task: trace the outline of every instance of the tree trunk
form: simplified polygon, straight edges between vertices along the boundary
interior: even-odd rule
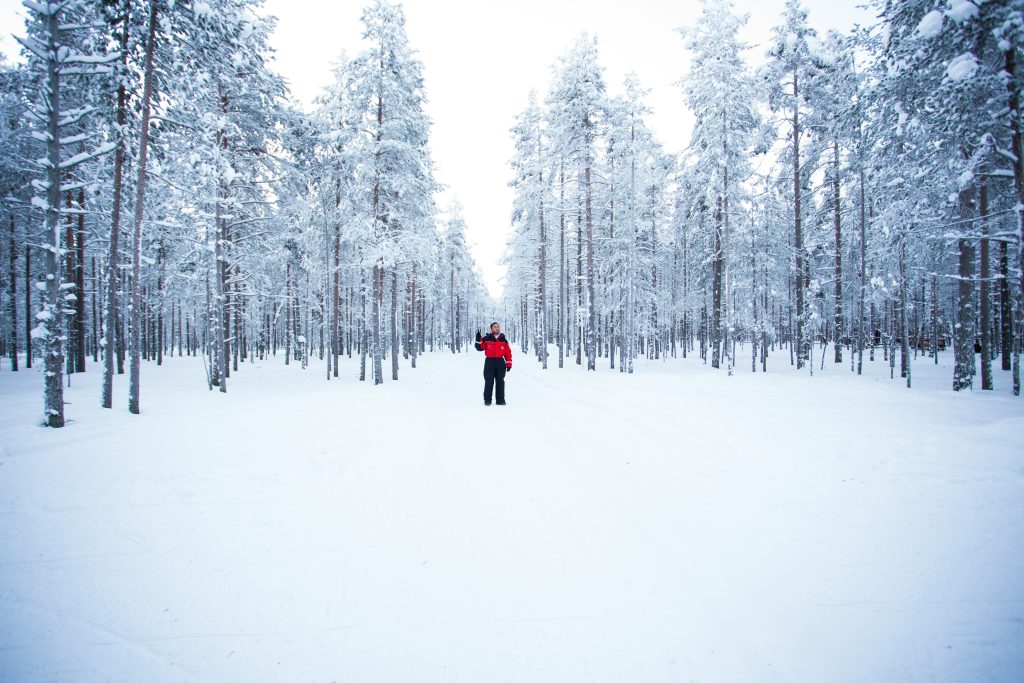
[[[989,252],[990,244],[987,238],[989,233],[988,218],[988,187],[983,175],[980,183],[979,192],[979,221],[981,230],[980,251],[980,335],[981,355],[980,359],[982,390],[993,390],[991,342],[991,308],[989,279],[990,275],[989,258]]]
[[[999,282],[1001,349],[1001,370],[1010,371],[1012,367],[1012,349],[1014,336],[1013,331],[1013,314],[1010,282],[1008,268],[1008,240],[1004,239],[1000,241],[999,274]]]
[[[76,294],[75,307],[75,323],[76,327],[75,338],[75,372],[86,372],[86,334],[87,330],[86,313],[85,272],[86,245],[85,220],[85,196],[84,189],[79,189],[77,201],[79,212],[77,219],[77,229],[75,237],[76,252],[75,290]]]
[[[223,250],[225,221],[222,217],[222,202],[225,197],[223,183],[219,181],[215,206],[215,242],[214,249],[215,301],[212,315],[215,321],[214,348],[210,356],[214,367],[213,374],[213,383],[217,385],[221,393],[226,393],[226,381],[228,377],[228,359],[226,351],[227,342],[225,325],[226,317],[224,313],[225,308],[224,255]],[[290,286],[290,261],[286,267],[286,294]],[[288,329],[286,346],[290,350],[291,333]],[[291,305],[287,303],[287,311],[290,316]],[[289,361],[290,353],[285,356],[287,365]],[[223,133],[218,133],[219,138]]]
[[[722,308],[723,304],[722,295],[723,260],[722,247],[723,197],[718,197],[715,209],[713,234],[712,257],[712,318],[711,322],[712,368],[719,368],[722,350]]]
[[[76,310],[68,306],[67,297],[72,295],[76,301],[78,296],[74,291],[76,264],[76,254],[74,228],[75,220],[72,201],[73,191],[66,191],[65,196],[66,213],[64,251],[64,276],[71,291],[62,291],[63,304],[65,308],[66,332],[65,346],[66,350],[66,374],[70,375],[76,372],[75,362],[77,355],[77,331]],[[66,173],[65,180],[71,182],[71,173]]]
[[[283,338],[285,349],[285,365],[289,365],[291,360],[292,344],[292,324],[291,320],[292,314],[291,297],[291,263],[289,258],[286,264],[285,300],[283,304],[285,315],[285,321]]]
[[[575,347],[576,365],[582,365],[582,357],[584,337],[584,328],[581,316],[584,310],[583,291],[584,284],[583,279],[583,230],[584,222],[581,209],[577,202],[576,222],[576,264],[574,281],[576,286],[576,301],[575,314],[572,319],[575,325],[572,336]]]
[[[651,329],[651,353],[654,359],[658,359],[660,355],[659,324],[658,319],[658,290],[657,253],[657,239],[656,224],[652,218],[650,237],[652,265],[651,276],[651,315],[650,319]]]
[[[932,304],[931,339],[930,344],[933,355],[935,365],[938,365],[939,339],[939,332],[938,321],[939,317],[938,302],[937,276],[933,273],[932,278]]]
[[[594,277],[593,228],[590,145],[588,138],[584,172],[585,196],[585,210],[587,237],[587,291],[588,301],[587,324],[587,370],[596,370],[596,338],[595,321],[596,315]]]
[[[25,248],[24,291],[25,289],[25,334],[26,354],[25,365],[26,369],[31,369],[33,357],[32,337],[31,332],[32,328],[31,295],[32,291],[31,274],[31,247],[26,243]]]
[[[558,346],[558,367],[562,368],[564,363],[565,310],[566,306],[566,277],[565,236],[564,184],[564,164],[560,164],[559,182],[560,196],[559,201],[560,210],[559,251],[559,293],[557,342]]]
[[[969,239],[959,239],[958,244],[958,282],[956,304],[957,317],[954,332],[955,359],[953,389],[957,391],[970,388],[973,384],[974,364],[974,324],[975,320],[974,297],[974,270],[975,256],[973,246]],[[976,190],[973,185],[960,191],[959,196],[961,221],[966,225],[972,220]]]
[[[374,284],[371,321],[372,329],[372,362],[374,385],[383,384],[381,336],[380,331],[383,297],[383,265],[374,265],[373,274]]]
[[[372,333],[372,356],[374,384],[378,385],[383,383],[380,330],[381,320],[381,311],[383,300],[383,265],[379,259],[373,269],[373,285],[374,289],[372,319],[373,328]],[[377,96],[377,129],[376,134],[377,150],[375,154],[376,174],[373,195],[374,232],[377,239],[382,239],[384,218],[381,213],[380,198],[381,191],[380,176],[380,144],[383,138],[383,102],[382,95]],[[381,67],[383,71],[383,62]]]
[[[798,74],[794,69],[793,78],[793,94],[794,98],[792,122],[793,171],[794,241],[795,265],[795,295],[796,317],[795,331],[796,343],[796,365],[798,369],[802,368],[806,354],[804,336],[804,279],[803,248],[801,214],[800,139]]]
[[[452,353],[456,354],[456,342],[457,338],[456,325],[455,283],[455,276],[454,259],[450,265],[449,284],[449,320],[450,348]]]
[[[340,311],[340,250],[341,246],[340,225],[336,217],[334,224],[333,267],[333,273],[332,282],[333,286],[330,341],[331,339],[331,356],[333,364],[333,375],[336,379],[339,375],[338,365],[340,341]],[[338,211],[340,206],[340,180],[337,180],[335,188],[335,210]]]
[[[9,342],[10,346],[10,359],[12,371],[19,371],[18,356],[17,303],[16,266],[16,225],[14,213],[9,213],[9,225],[10,229],[9,240],[9,312],[11,329]]]
[[[1017,294],[1017,306],[1014,349],[1012,367],[1013,395],[1020,395],[1020,355],[1021,347],[1024,342],[1024,157],[1024,146],[1022,142],[1020,96],[1020,85],[1015,68],[1016,49],[1010,49],[1005,52],[1005,69],[1009,76],[1007,83],[1009,94],[1009,114],[1012,134],[1011,143],[1018,224],[1017,254],[1019,283]]]
[[[753,319],[753,323],[750,336],[751,344],[751,349],[752,371],[756,373],[757,367],[758,335],[759,320],[758,315],[757,276],[756,245],[752,230],[751,241],[751,306]]]
[[[408,330],[407,330],[411,367],[416,368],[417,359],[419,351],[418,346],[419,342],[417,324],[417,265],[414,263],[412,267],[412,275],[409,284],[409,307]]]
[[[92,346],[93,363],[98,363],[99,359],[99,343],[100,335],[99,330],[103,327],[102,312],[102,308],[99,302],[100,292],[100,280],[98,276],[97,263],[97,259],[95,255],[91,257],[91,277],[93,285],[91,298]]]
[[[907,327],[907,292],[906,245],[905,238],[901,235],[898,247],[900,282],[899,304],[900,308],[901,360],[901,375],[906,378],[906,387],[911,389],[911,362],[909,350],[909,331]]]
[[[547,369],[548,356],[546,315],[546,239],[544,213],[543,192],[538,198],[539,236],[538,290],[537,313],[537,346],[542,369]],[[538,175],[537,185],[543,188],[543,170]],[[538,161],[542,154],[541,143],[538,134]]]
[[[835,304],[833,336],[834,340],[834,363],[842,363],[843,336],[844,332],[842,298],[842,242],[841,219],[841,204],[839,166],[839,148],[838,141],[833,141],[833,176],[832,180],[833,200],[833,218],[835,238],[834,286],[835,290]]]
[[[131,318],[129,397],[129,411],[134,414],[140,413],[140,372],[141,368],[140,347],[141,269],[142,247],[142,226],[144,210],[149,133],[150,109],[153,75],[153,55],[155,47],[155,36],[157,28],[157,2],[151,2],[144,62],[144,78],[140,135],[133,243],[133,268]]]
[[[859,162],[859,189],[860,199],[859,203],[860,223],[860,260],[858,330],[857,375],[862,374],[864,348],[866,341],[865,330],[866,300],[866,289],[867,285],[866,274],[866,210],[865,187],[865,175],[862,158]]]
[[[367,310],[366,303],[366,297],[367,289],[365,279],[365,269],[361,269],[361,293],[360,298],[361,310],[361,314],[359,322],[360,330],[359,352],[360,356],[360,366],[359,381],[366,381],[367,350],[366,327]]]
[[[397,266],[392,266],[391,292],[390,328],[391,336],[391,351],[390,351],[392,371],[392,380],[398,381],[398,373],[399,363],[398,359],[399,341],[397,318],[397,310],[398,306],[397,295]]]
[[[58,11],[54,10],[45,18],[47,49],[46,75],[47,81],[47,109],[46,124],[48,137],[47,144],[47,231],[50,241],[45,252],[45,295],[43,309],[38,317],[43,338],[44,364],[44,405],[47,425],[56,428],[64,427],[63,373],[64,367],[62,280],[60,257],[62,246],[60,230],[60,187],[61,181],[59,124],[61,113],[60,81],[57,40],[59,32]]]

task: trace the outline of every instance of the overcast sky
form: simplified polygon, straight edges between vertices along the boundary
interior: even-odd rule
[[[583,31],[596,35],[610,93],[617,93],[625,75],[633,70],[651,92],[647,103],[654,109],[650,125],[669,151],[680,151],[686,143],[691,123],[676,83],[686,71],[686,54],[676,28],[694,23],[700,6],[697,0],[579,0],[520,0],[500,3],[477,0],[408,0],[404,3],[409,38],[424,64],[429,114],[433,121],[431,144],[437,177],[463,203],[469,239],[480,270],[493,294],[500,293],[503,268],[498,265],[508,236],[511,201],[509,160],[513,150],[509,133],[515,114],[524,107],[531,87],[543,95],[551,78],[551,66]],[[267,11],[280,19],[272,41],[278,70],[289,82],[294,96],[307,105],[330,80],[332,65],[343,51],[354,54],[361,48],[359,17],[363,3],[357,0],[266,0]],[[752,64],[761,63],[770,28],[778,23],[785,0],[736,0],[737,8],[751,17],[742,37],[753,46],[746,55]],[[822,33],[830,27],[845,31],[856,23],[869,23],[871,15],[858,7],[863,0],[805,0],[812,24]],[[10,34],[23,31],[19,0],[0,0],[0,48],[10,56],[17,52]]]

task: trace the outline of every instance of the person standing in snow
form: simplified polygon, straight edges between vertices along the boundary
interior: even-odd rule
[[[482,337],[478,330],[476,334],[476,350],[485,352],[484,376],[485,380],[484,393],[484,404],[490,406],[492,401],[492,390],[494,391],[497,405],[506,405],[505,398],[505,387],[504,382],[506,373],[511,371],[512,363],[512,356],[511,347],[506,338],[500,331],[500,324],[495,322],[490,325],[491,332]]]

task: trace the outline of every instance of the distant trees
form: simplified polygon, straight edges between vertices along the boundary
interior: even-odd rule
[[[550,354],[632,373],[635,359],[694,354],[732,373],[746,344],[753,371],[766,370],[769,350],[785,349],[793,366],[813,372],[815,351],[858,372],[878,355],[910,385],[912,359],[954,346],[953,389],[994,388],[1003,369],[1018,394],[1024,318],[1024,176],[1020,91],[1024,17],[1016,3],[916,0],[875,2],[877,25],[818,36],[799,0],[788,0],[759,70],[752,70],[737,31],[743,22],[728,0],[702,0],[700,17],[682,35],[691,60],[679,86],[695,122],[686,150],[667,152],[650,129],[645,87],[632,74],[610,94],[595,38],[583,36],[559,59],[546,95],[531,94],[513,128],[511,234],[502,307],[508,333],[547,368]],[[129,366],[128,409],[141,412],[142,367],[175,354],[202,357],[208,386],[226,393],[229,377],[247,361],[275,357],[306,368],[313,357],[325,360],[326,378],[340,378],[346,357],[377,385],[428,350],[464,350],[463,341],[495,309],[474,269],[460,206],[438,210],[422,66],[408,41],[401,5],[373,0],[363,13],[364,42],[343,58],[313,112],[298,111],[267,59],[272,24],[254,0],[64,0],[28,3],[22,65],[0,64],[0,349],[14,371],[43,359],[46,424],[64,424],[63,378],[102,358],[101,405],[112,408],[115,378]]]
[[[1011,3],[876,2],[878,25],[819,37],[799,0],[787,0],[761,70],[751,75],[735,31],[742,21],[728,0],[703,0],[697,24],[683,31],[692,65],[681,83],[686,105],[696,118],[690,144],[677,158],[664,155],[644,124],[643,90],[633,78],[618,97],[606,94],[594,40],[583,38],[559,63],[542,113],[532,100],[513,132],[516,199],[504,305],[513,321],[509,334],[539,348],[554,341],[562,351],[591,351],[630,372],[634,348],[652,358],[695,350],[712,365],[734,368],[737,344],[750,344],[751,367],[766,369],[768,349],[788,348],[792,365],[812,371],[815,346],[840,364],[848,347],[852,371],[861,372],[865,348],[873,361],[877,350],[910,387],[912,358],[924,352],[933,358],[952,341],[955,356],[953,388],[971,388],[978,366],[983,390],[994,386],[993,362],[998,356],[1019,392],[1021,208],[1024,176],[1020,152],[1021,10]],[[540,207],[558,235],[557,268],[540,270]],[[526,144],[537,119],[543,120],[537,145]],[[586,167],[600,182],[586,184]],[[559,297],[539,297],[541,291],[559,291]]]

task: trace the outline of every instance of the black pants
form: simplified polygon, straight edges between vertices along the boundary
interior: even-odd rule
[[[503,358],[486,358],[484,366],[484,376],[485,380],[484,395],[484,400],[487,404],[491,402],[492,392],[496,387],[496,402],[499,404],[505,403],[505,382],[506,366]]]

